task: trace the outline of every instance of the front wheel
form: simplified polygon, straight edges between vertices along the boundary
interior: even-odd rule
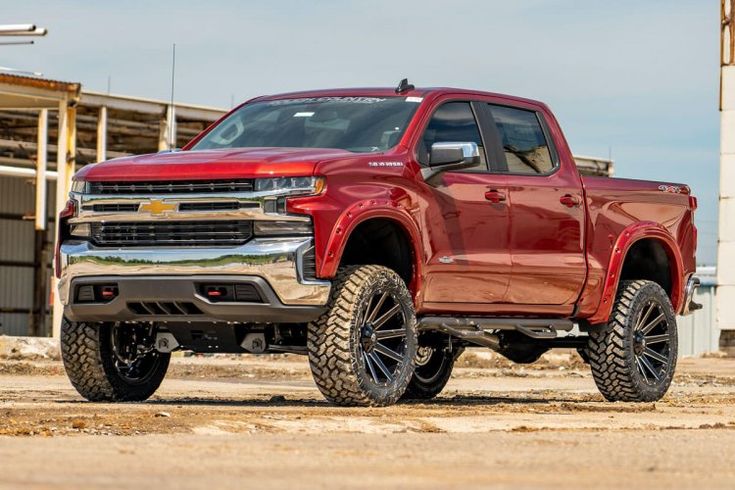
[[[675,314],[665,291],[653,281],[636,280],[621,282],[609,322],[603,330],[590,332],[588,346],[586,351],[595,381],[601,393],[608,401],[649,402],[661,399],[666,393],[671,383],[677,360],[677,328]]]
[[[142,325],[119,325],[100,323],[70,322],[64,318],[61,330],[61,353],[64,366],[71,383],[80,394],[89,401],[105,401],[112,402],[145,400],[155,392],[164,378],[170,361],[170,354],[160,353],[154,349],[154,332],[152,326]]]
[[[377,265],[349,266],[340,270],[334,283],[328,311],[308,326],[307,344],[310,364],[315,382],[324,396],[333,403],[348,406],[383,406],[395,403],[403,394],[413,373],[416,348],[416,322],[411,295],[402,279],[393,270]]]

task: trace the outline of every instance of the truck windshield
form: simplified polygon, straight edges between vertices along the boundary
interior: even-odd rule
[[[257,147],[326,148],[342,149],[354,152],[373,152],[386,150],[396,145],[404,132],[421,99],[414,97],[359,97],[325,97],[299,98],[257,102],[245,105],[231,114],[190,149],[196,150]]]

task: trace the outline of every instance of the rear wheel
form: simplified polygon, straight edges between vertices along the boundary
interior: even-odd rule
[[[329,310],[309,325],[307,343],[311,369],[315,381],[322,394],[331,402],[342,405],[368,405],[381,406],[395,403],[403,394],[413,373],[413,362],[416,350],[416,321],[411,296],[403,281],[394,271],[381,266],[365,265],[348,267],[340,270],[333,286]]]
[[[665,291],[657,284],[651,281],[637,280],[621,282],[614,307],[608,324],[603,330],[590,332],[587,353],[595,382],[605,398],[610,401],[656,401],[663,397],[669,388],[675,369],[677,357],[677,328],[675,314]]]
[[[460,347],[453,347],[436,339],[425,341],[419,338],[419,345],[415,360],[415,368],[413,376],[402,399],[427,400],[436,397],[445,387],[451,376],[455,361],[464,349]]]
[[[72,384],[83,397],[91,401],[141,401],[150,397],[157,389],[165,376],[169,364],[170,354],[159,353],[154,347],[155,334],[153,326],[143,325],[120,325],[73,322],[63,319],[61,333],[61,349],[62,359],[68,376]]]

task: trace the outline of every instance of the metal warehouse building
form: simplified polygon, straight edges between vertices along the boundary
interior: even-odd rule
[[[0,73],[0,334],[49,336],[53,331],[53,311],[59,319],[60,305],[53,297],[54,286],[51,271],[54,241],[54,217],[65,202],[71,176],[80,166],[120,156],[155,152],[181,146],[224,113],[223,109],[83,91],[80,84]],[[680,322],[680,352],[683,356],[718,350],[719,332],[715,324],[714,271],[705,269],[703,285],[698,294],[704,309]],[[574,156],[582,174],[612,176],[613,162],[606,159]],[[168,141],[174,125],[174,141]],[[64,189],[59,196],[56,191],[57,187]]]
[[[51,306],[54,290],[51,271],[54,241],[54,217],[65,202],[71,176],[79,166],[115,157],[154,152],[183,145],[224,113],[222,109],[82,91],[80,84],[5,74],[0,73],[0,333],[8,335],[50,335],[52,331]],[[175,142],[169,141],[173,123]],[[65,190],[58,197],[57,186]]]

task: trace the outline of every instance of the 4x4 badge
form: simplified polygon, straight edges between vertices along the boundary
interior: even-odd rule
[[[147,212],[153,215],[158,215],[166,213],[177,210],[177,204],[171,203],[166,203],[161,200],[151,200],[147,203],[142,203],[139,207],[139,212]]]

